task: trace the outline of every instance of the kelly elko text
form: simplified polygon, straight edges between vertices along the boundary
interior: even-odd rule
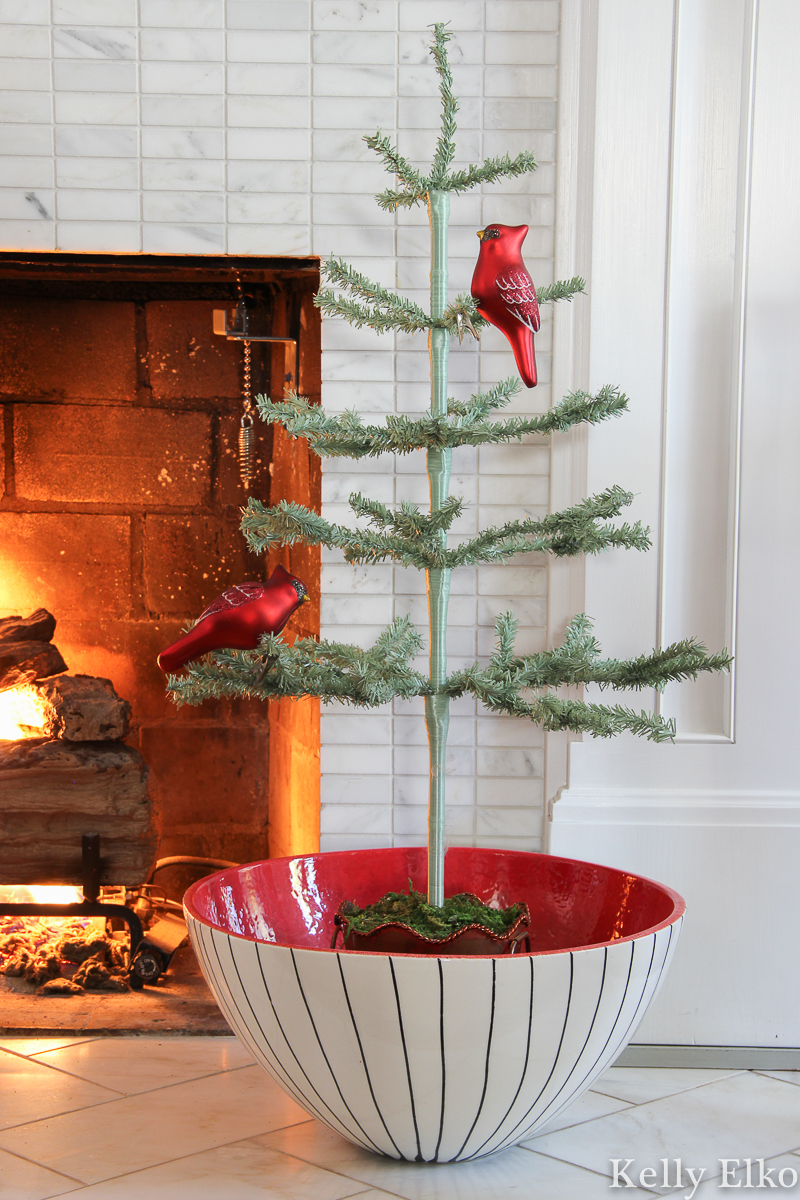
[[[683,1200],[691,1200],[697,1187],[708,1171],[707,1167],[697,1168],[686,1167],[680,1158],[659,1160],[659,1167],[644,1167],[637,1169],[634,1159],[609,1159],[612,1167],[612,1181],[609,1188],[658,1186],[675,1189],[690,1188]],[[798,1181],[798,1170],[791,1167],[777,1168],[766,1168],[764,1159],[741,1159],[721,1158],[718,1188],[793,1188]]]

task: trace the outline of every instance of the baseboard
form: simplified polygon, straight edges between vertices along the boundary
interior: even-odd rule
[[[635,1067],[706,1068],[752,1070],[800,1070],[800,1048],[757,1047],[632,1044],[627,1047],[615,1062],[614,1066]]]

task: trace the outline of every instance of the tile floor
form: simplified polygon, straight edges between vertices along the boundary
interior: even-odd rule
[[[567,1113],[522,1146],[474,1163],[444,1166],[400,1164],[363,1153],[312,1120],[276,1087],[233,1038],[74,1038],[26,1039],[0,1038],[0,1197],[4,1200],[39,1200],[68,1194],[94,1200],[335,1200],[398,1197],[408,1200],[593,1200],[597,1197],[670,1195],[705,1200],[724,1191],[720,1159],[740,1159],[740,1169],[725,1180],[728,1187],[800,1195],[800,1072],[612,1068]],[[627,1170],[613,1189],[612,1158]],[[682,1161],[680,1180],[676,1176],[676,1158]]]

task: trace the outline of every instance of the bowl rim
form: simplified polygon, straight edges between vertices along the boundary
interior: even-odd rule
[[[635,879],[654,887],[672,901],[672,911],[662,920],[635,933],[601,942],[527,951],[520,950],[511,955],[414,954],[373,950],[358,950],[332,949],[328,946],[305,946],[283,941],[271,941],[241,934],[214,922],[198,911],[195,898],[199,890],[211,880],[226,875],[234,875],[244,870],[258,866],[333,856],[360,855],[381,856],[387,852],[423,850],[427,853],[427,847],[383,847],[374,849],[329,851],[259,860],[221,869],[199,879],[187,889],[183,899],[184,912],[191,927],[192,922],[248,943],[311,953],[338,954],[379,957],[428,958],[442,957],[447,959],[475,961],[484,959],[509,961],[607,948],[643,939],[679,922],[685,914],[686,904],[682,896],[669,886],[643,875],[604,864],[532,851],[505,850],[486,847],[459,847],[454,849],[501,855],[544,857],[554,862],[594,868]]]

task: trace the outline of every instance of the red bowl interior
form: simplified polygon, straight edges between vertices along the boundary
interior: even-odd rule
[[[342,900],[353,900],[362,906],[380,898],[385,892],[407,890],[409,878],[418,890],[426,890],[428,851],[424,847],[332,852],[301,857],[267,860],[224,870],[199,881],[187,891],[184,902],[190,915],[199,921],[247,939],[327,951],[333,932],[333,916]],[[452,847],[447,853],[445,863],[445,895],[470,891],[486,902],[504,905],[526,900],[532,915],[532,948],[538,953],[590,947],[637,936],[672,923],[686,908],[680,896],[661,884],[608,867],[542,854],[486,849]]]

